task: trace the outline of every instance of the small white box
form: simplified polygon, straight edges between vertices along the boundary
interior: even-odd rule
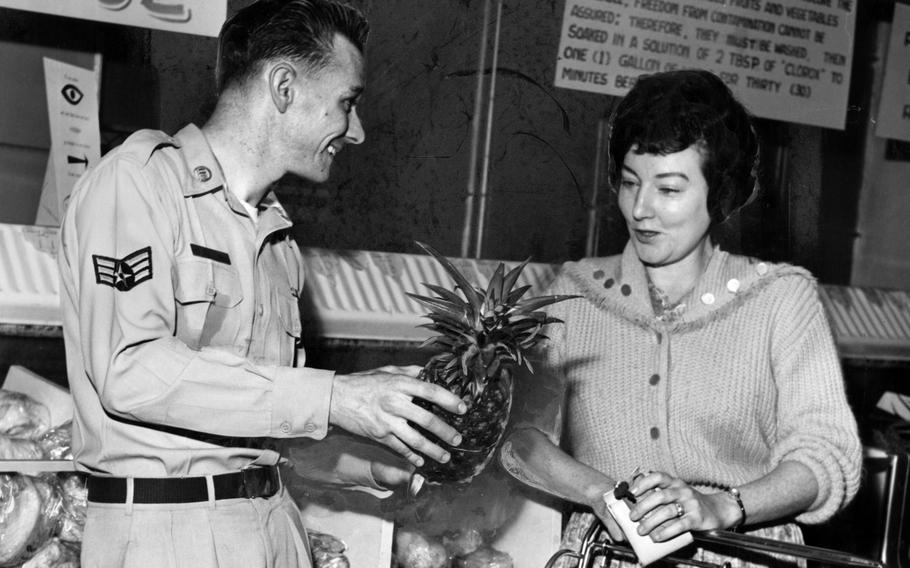
[[[626,502],[615,497],[612,492],[606,492],[603,497],[610,514],[620,526],[629,543],[632,547],[641,565],[646,566],[692,543],[693,539],[690,533],[686,532],[664,542],[655,542],[648,536],[643,536],[637,533],[638,523],[629,519],[630,509]]]

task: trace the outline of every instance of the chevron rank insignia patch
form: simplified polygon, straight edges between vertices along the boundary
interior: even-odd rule
[[[152,260],[150,247],[145,247],[120,259],[98,255],[93,255],[94,270],[96,283],[112,287],[120,291],[129,291],[141,283],[152,278]]]

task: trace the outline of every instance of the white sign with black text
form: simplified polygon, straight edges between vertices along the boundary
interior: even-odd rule
[[[626,94],[639,75],[681,68],[705,68],[718,74],[756,116],[843,130],[845,123],[856,14],[856,0],[566,0],[555,78],[555,86],[618,96]]]
[[[98,92],[99,79],[97,69],[90,70],[44,57],[49,122],[51,143],[48,172],[53,178],[56,189],[58,214],[61,219],[70,194],[79,177],[100,159],[100,140]]]
[[[0,7],[5,7],[62,16],[169,31],[216,37],[226,18],[227,0],[0,0]]]
[[[897,2],[894,6],[894,13],[886,58],[883,82],[875,133],[879,137],[910,141],[910,6]]]

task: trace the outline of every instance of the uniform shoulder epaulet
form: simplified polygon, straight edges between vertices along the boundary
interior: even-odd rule
[[[144,129],[135,132],[128,137],[123,143],[119,149],[121,153],[127,153],[133,155],[143,162],[147,162],[153,153],[159,148],[165,146],[179,146],[179,144],[174,138],[159,130],[148,129]]]

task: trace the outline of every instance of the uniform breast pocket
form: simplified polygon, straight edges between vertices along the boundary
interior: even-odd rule
[[[176,309],[176,336],[192,348],[198,349],[216,342],[233,342],[241,322],[237,308],[243,299],[243,293],[238,272],[231,266],[205,259],[192,258],[177,262],[174,273]]]

